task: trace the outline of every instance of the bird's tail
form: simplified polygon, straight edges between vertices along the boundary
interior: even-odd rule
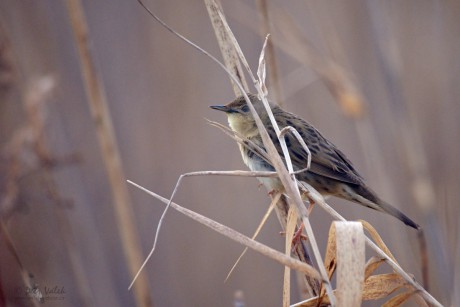
[[[401,221],[405,224],[418,230],[422,229],[421,227],[398,209],[383,201],[371,190],[365,186],[359,185],[354,186],[353,188],[347,185],[343,185],[348,195],[347,199],[356,202],[360,204],[378,211],[386,213],[395,217]]]

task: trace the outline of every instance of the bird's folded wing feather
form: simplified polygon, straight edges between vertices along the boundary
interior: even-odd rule
[[[311,153],[311,165],[309,171],[316,174],[329,178],[340,181],[359,185],[363,184],[363,178],[360,176],[346,156],[333,144],[325,138],[312,126],[303,120],[292,114],[297,123],[300,121],[301,125],[296,125],[295,127],[307,145]],[[290,150],[290,154],[293,165],[297,170],[303,169],[307,167],[307,162],[308,154],[302,147],[294,136],[290,132],[286,136],[286,142]],[[275,145],[279,154],[283,157],[281,147],[275,136]],[[273,141],[274,129],[268,129]],[[279,123],[280,127],[285,126],[287,124]]]

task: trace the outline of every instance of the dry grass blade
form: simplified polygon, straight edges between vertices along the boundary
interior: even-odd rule
[[[246,236],[228,227],[190,210],[180,206],[177,204],[153,192],[152,192],[133,182],[129,181],[129,183],[154,197],[159,200],[167,204],[172,208],[185,215],[200,223],[225,236],[258,252],[282,264],[291,268],[302,272],[316,279],[321,278],[317,270],[307,264],[293,258],[287,256],[265,245],[253,240]]]
[[[311,165],[311,153],[309,149],[304,140],[296,129],[290,126],[286,126],[280,131],[279,136],[281,139],[287,132],[291,132],[296,138],[299,143],[305,151],[307,154],[307,167],[303,169],[296,171],[295,174],[309,170]]]
[[[267,34],[259,57],[259,63],[258,67],[257,74],[260,84],[261,89],[263,93],[264,98],[268,95],[268,91],[266,85],[266,69],[265,52],[267,45],[269,34]]]
[[[323,296],[321,297],[314,297],[298,303],[291,305],[291,307],[315,307],[330,306],[329,296]],[[334,289],[334,294],[338,293],[335,290]]]
[[[297,223],[298,217],[294,208],[290,207],[288,214],[286,232],[285,248],[285,252],[286,256],[290,256],[292,248],[292,240],[295,230]],[[291,274],[289,267],[285,267],[284,271],[283,292],[283,307],[286,307],[290,305],[290,278]]]
[[[361,300],[363,288],[365,260],[365,242],[362,224],[358,222],[333,222],[336,226],[337,258],[337,298],[339,306],[357,306],[361,304]]]
[[[269,216],[275,207],[281,196],[281,194],[277,193],[274,197],[267,211],[263,217],[256,230],[254,234],[254,235],[250,238],[254,240],[256,238],[263,226],[266,222]],[[247,252],[248,248],[246,247],[238,258],[235,263],[230,270],[226,278],[225,277],[225,282],[227,281],[238,264],[246,252]]]

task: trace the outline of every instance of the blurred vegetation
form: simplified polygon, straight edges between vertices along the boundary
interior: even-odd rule
[[[460,305],[459,232],[458,224],[460,191],[458,184],[460,148],[459,144],[460,44],[460,2],[408,1],[401,2],[333,1],[268,2],[266,13],[254,1],[234,1],[222,3],[228,20],[254,70],[268,28],[271,33],[279,82],[277,96],[287,109],[307,119],[345,152],[380,196],[409,215],[426,230],[430,263],[430,292],[445,305]],[[0,211],[3,225],[0,246],[0,306],[35,305],[38,301],[23,297],[25,287],[43,289],[66,289],[49,306],[111,305],[116,306],[142,305],[127,288],[132,277],[125,257],[111,189],[85,90],[76,45],[65,1],[0,1]],[[90,50],[106,96],[122,167],[127,177],[163,195],[169,195],[179,175],[188,171],[245,169],[234,141],[206,123],[204,117],[223,122],[224,118],[207,107],[234,99],[231,85],[222,69],[154,23],[136,1],[83,1],[88,27]],[[166,218],[155,255],[145,269],[146,282],[154,306],[231,305],[235,294],[249,306],[279,306],[282,298],[283,267],[255,253],[247,253],[227,283],[222,281],[243,248],[172,212]],[[177,196],[178,203],[250,235],[271,201],[254,178],[188,178]],[[375,226],[404,269],[421,279],[416,233],[392,218],[333,198],[328,201],[349,220],[366,219]],[[172,27],[220,58],[220,51],[204,5],[201,1],[170,2],[148,1],[148,5]],[[143,256],[148,253],[163,205],[129,187],[136,229]],[[278,222],[273,217],[261,232],[259,240],[281,251],[284,245]],[[317,207],[311,216],[317,239],[324,251],[331,219]],[[330,71],[349,80],[354,95],[335,86]],[[295,41],[282,30],[298,28]],[[270,25],[266,26],[259,17],[268,14]],[[301,295],[293,288],[293,297]]]

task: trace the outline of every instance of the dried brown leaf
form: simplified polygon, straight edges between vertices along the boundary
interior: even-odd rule
[[[414,295],[415,291],[407,291],[402,293],[401,293],[392,298],[383,304],[382,307],[394,307],[402,305],[404,303],[410,298]]]
[[[381,264],[385,262],[385,260],[381,258],[375,256],[370,258],[366,265],[364,277],[364,280],[367,280],[371,275]]]
[[[364,285],[363,300],[375,300],[383,298],[389,295],[395,291],[409,284],[399,275],[394,273],[389,274],[383,274],[371,276],[365,281]]]
[[[337,255],[336,248],[336,234],[335,223],[332,223],[329,232],[325,258],[324,264],[328,273],[329,278],[332,278],[332,276],[336,268],[337,263],[336,260],[336,253]]]

